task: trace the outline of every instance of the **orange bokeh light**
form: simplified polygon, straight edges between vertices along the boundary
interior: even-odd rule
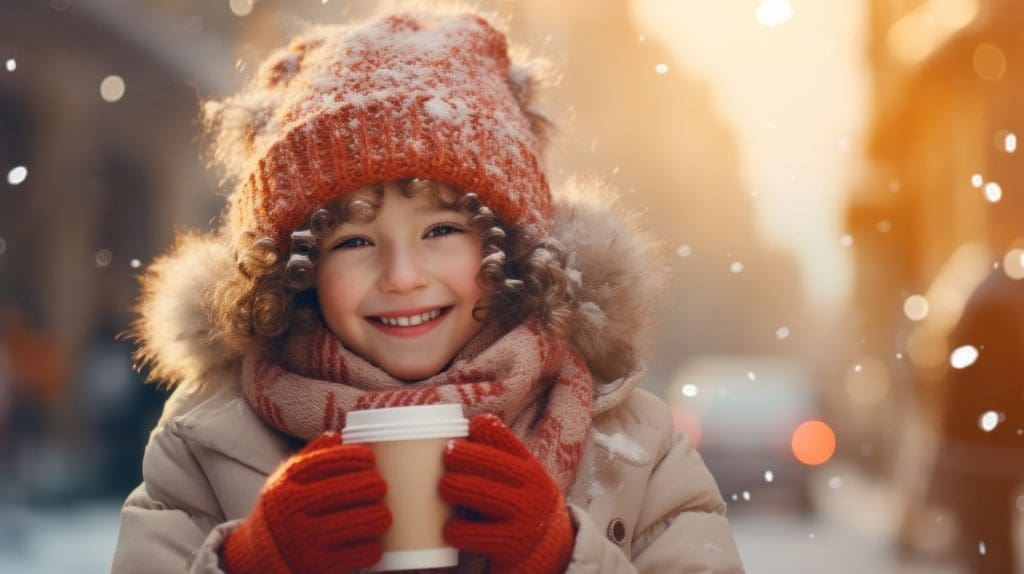
[[[792,436],[791,446],[794,456],[802,463],[813,466],[822,464],[830,460],[835,451],[836,445],[835,434],[829,425],[820,420],[809,420],[797,427]]]
[[[702,428],[699,417],[693,410],[681,405],[672,405],[670,409],[672,416],[674,427],[683,432],[688,436],[692,445],[695,449],[699,447],[702,437]]]

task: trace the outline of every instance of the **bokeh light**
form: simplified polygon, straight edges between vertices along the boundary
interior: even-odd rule
[[[118,101],[123,97],[126,88],[124,80],[119,76],[115,75],[111,75],[104,78],[100,85],[100,92],[101,96],[106,102],[113,103]]]
[[[907,318],[913,321],[921,321],[928,315],[929,309],[929,304],[927,299],[923,296],[919,294],[915,294],[910,296],[905,300],[903,308],[904,313]]]
[[[834,432],[830,426],[821,420],[810,420],[803,423],[793,432],[791,443],[792,451],[797,460],[807,465],[814,466],[820,465],[830,460],[836,450],[836,438]]]
[[[991,43],[982,43],[975,48],[973,56],[973,66],[978,77],[988,81],[996,81],[1002,79],[1006,71],[1006,58],[1003,50]]]
[[[862,357],[857,365],[848,369],[845,378],[845,388],[850,398],[863,405],[871,405],[879,403],[888,395],[891,384],[891,377],[888,369],[883,362],[873,357]]]
[[[687,435],[691,442],[694,448],[698,448],[702,439],[702,426],[698,415],[692,410],[682,405],[674,404],[670,408],[674,427]]]
[[[232,13],[239,17],[243,17],[248,15],[252,12],[254,5],[252,0],[229,0],[229,6]]]
[[[1024,249],[1020,248],[1015,248],[1008,251],[1004,257],[1002,263],[1002,270],[1008,277],[1015,280],[1024,279]]]

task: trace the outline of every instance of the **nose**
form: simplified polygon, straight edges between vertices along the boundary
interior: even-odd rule
[[[427,285],[427,274],[417,257],[414,250],[402,248],[392,248],[387,252],[379,279],[378,285],[381,292],[394,293],[409,293]]]

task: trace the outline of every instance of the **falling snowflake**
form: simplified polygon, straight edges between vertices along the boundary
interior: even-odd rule
[[[734,274],[738,274],[742,271],[744,266],[742,262],[737,261],[730,264],[730,271]]]
[[[657,74],[663,75],[668,73],[669,69],[668,64],[660,63],[655,66],[655,70]]]
[[[997,203],[1002,197],[1002,190],[1000,185],[995,182],[990,182],[984,185],[984,193],[987,200],[991,203]]]
[[[950,355],[950,365],[955,369],[962,369],[973,365],[979,357],[979,352],[977,348],[972,345],[966,345],[956,348]]]
[[[689,257],[692,253],[692,247],[688,244],[684,244],[679,247],[676,252],[681,257]]]
[[[7,180],[10,185],[19,185],[26,179],[28,171],[26,167],[22,166],[18,166],[11,169],[8,173]]]
[[[979,425],[982,430],[986,432],[990,432],[995,429],[997,425],[1001,422],[1001,418],[1000,413],[993,411],[987,411],[979,418]]]
[[[742,496],[745,501],[749,501],[751,500],[751,496],[749,491],[743,491]]]
[[[789,328],[785,326],[781,326],[783,327],[778,328],[776,332],[776,338],[780,340],[786,339],[789,336],[790,332]]]
[[[828,483],[830,488],[834,490],[839,489],[842,485],[842,480],[839,476],[834,476],[830,478]]]
[[[17,62],[14,58],[10,58],[6,60],[6,69],[8,72],[12,72],[16,70],[17,66]]]
[[[979,541],[978,546],[978,550],[980,555],[984,555],[988,552],[987,551],[986,545],[984,541]]]
[[[1014,133],[1010,132],[1005,135],[1003,143],[1004,150],[1008,153],[1014,153],[1017,148],[1017,137]]]
[[[96,253],[95,260],[97,266],[102,267],[107,267],[111,263],[112,257],[112,252],[108,249],[102,249]]]
[[[693,384],[684,384],[681,390],[682,395],[688,397],[692,398],[697,396],[699,391],[697,386]]]
[[[854,242],[852,235],[848,234],[844,234],[840,239],[840,244],[844,247],[851,247]]]
[[[134,257],[130,262],[131,267],[136,269],[140,267],[141,263],[142,262],[138,259],[134,259]]]
[[[981,188],[984,183],[983,177],[979,174],[976,173],[971,176],[971,185],[975,188]]]
[[[756,382],[756,376],[754,372],[752,371],[748,371],[747,373],[747,377],[750,381],[755,382]]]
[[[764,478],[766,482],[770,483],[773,482],[774,476],[772,471],[770,470],[766,470],[764,474]]]

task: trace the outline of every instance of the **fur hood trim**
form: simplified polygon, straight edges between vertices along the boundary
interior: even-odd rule
[[[659,245],[639,230],[638,216],[619,207],[617,195],[597,180],[571,180],[554,192],[555,216],[553,236],[566,249],[570,271],[579,281],[581,302],[569,325],[573,343],[586,360],[595,380],[596,410],[600,412],[619,402],[639,381],[644,370],[642,359],[648,352],[646,333],[653,314],[653,307],[664,286],[666,271]],[[193,232],[179,233],[170,252],[156,259],[141,277],[141,292],[136,308],[138,316],[127,335],[140,346],[135,354],[138,368],[150,367],[149,380],[172,386],[201,386],[237,364],[242,354],[230,352],[217,340],[206,299],[213,288],[236,269],[228,242],[220,234]]]

